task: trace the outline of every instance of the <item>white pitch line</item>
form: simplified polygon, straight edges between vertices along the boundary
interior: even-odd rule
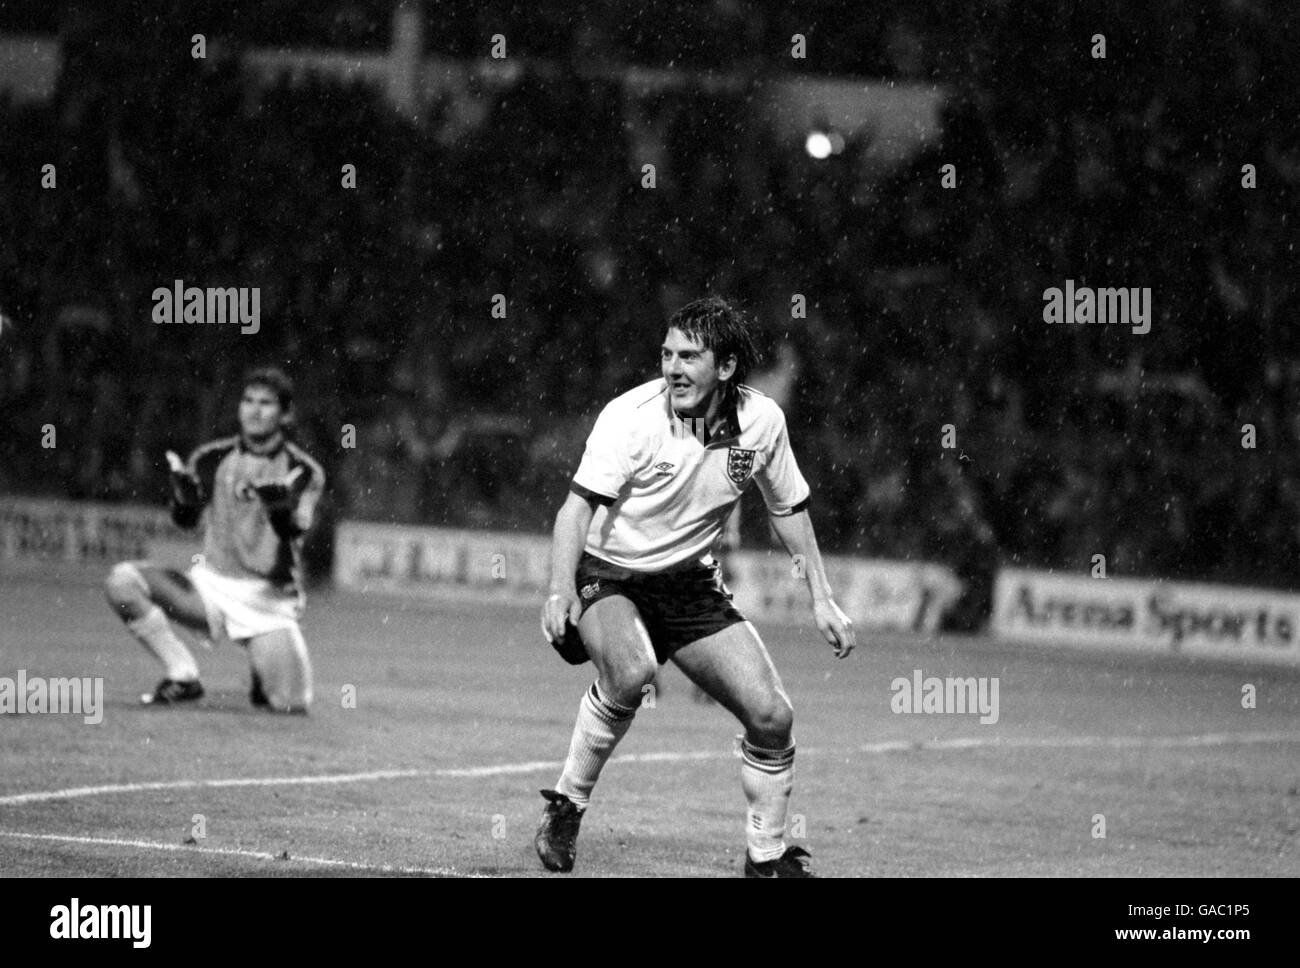
[[[208,780],[181,780],[119,784],[72,788],[61,790],[12,795],[0,798],[0,806],[83,798],[107,794],[209,788],[254,787],[261,786],[334,784],[429,776],[429,771],[408,769],[404,770],[385,770],[360,773],[291,777],[235,778]]]
[[[477,778],[517,774],[524,774],[553,769],[563,769],[563,761],[532,761],[523,763],[463,768],[448,768],[426,771],[420,771],[420,775],[431,777],[464,778]],[[1,806],[4,799],[0,799]]]
[[[1209,734],[1193,736],[1038,737],[1029,737],[1005,739],[974,737],[965,737],[916,743],[888,743],[870,744],[858,748],[858,752],[877,753],[914,749],[942,751],[981,748],[1023,749],[1038,748],[1150,748],[1154,749],[1206,747],[1232,745],[1257,745],[1275,742],[1286,743],[1300,742],[1300,734],[1254,733],[1242,732]]]
[[[162,781],[81,787],[0,796],[0,807],[69,800],[105,795],[171,790],[317,785],[368,782],[391,779],[449,778],[484,778],[562,769],[563,761],[532,761],[464,768],[418,769],[394,769],[331,775]],[[1157,749],[1300,742],[1300,734],[1242,732],[1194,736],[1038,737],[1010,738],[961,737],[924,741],[889,740],[841,750],[828,750],[800,747],[801,755],[879,754],[920,751],[940,752],[979,749],[1112,748],[1148,748]],[[611,763],[691,762],[735,758],[735,752],[722,750],[625,754],[611,758]]]
[[[426,868],[371,864],[327,858],[293,855],[286,859],[271,853],[233,848],[223,848],[127,839],[32,833],[0,830],[0,837],[37,841],[132,848],[238,857],[267,861],[293,862],[352,870],[394,874],[420,874],[438,876],[472,876],[444,868]]]

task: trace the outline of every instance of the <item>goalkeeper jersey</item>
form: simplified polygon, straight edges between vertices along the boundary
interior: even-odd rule
[[[172,517],[180,527],[191,528],[204,517],[203,557],[207,566],[226,576],[262,578],[284,595],[298,595],[301,590],[301,535],[296,525],[285,520],[275,522],[251,486],[286,477],[296,466],[304,469],[294,486],[299,508],[313,512],[324,487],[324,472],[320,465],[295,444],[283,439],[271,449],[261,452],[250,447],[239,435],[208,442],[195,450],[186,463],[186,470],[198,478],[200,502],[191,506],[177,503],[173,494]]]

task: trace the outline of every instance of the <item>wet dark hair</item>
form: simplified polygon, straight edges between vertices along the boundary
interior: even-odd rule
[[[243,387],[246,391],[251,386],[265,387],[275,394],[280,404],[282,411],[288,412],[292,409],[294,392],[294,386],[291,380],[283,371],[276,367],[267,366],[254,369],[247,373],[243,382]]]
[[[704,348],[713,351],[716,365],[720,365],[734,355],[736,362],[735,374],[727,383],[729,392],[747,379],[751,371],[760,361],[760,355],[752,333],[753,323],[743,311],[717,296],[709,296],[691,302],[677,310],[668,321],[667,330],[677,329],[687,336],[698,341]]]

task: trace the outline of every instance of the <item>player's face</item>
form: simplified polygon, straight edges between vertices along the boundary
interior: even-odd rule
[[[670,328],[661,349],[661,362],[662,374],[668,385],[672,404],[675,410],[687,416],[709,416],[710,407],[721,397],[720,391],[725,381],[735,373],[735,360],[729,358],[721,367],[717,365],[713,351],[703,347],[698,340],[688,336],[676,328]]]
[[[245,388],[239,407],[239,421],[241,430],[245,437],[256,440],[268,438],[280,429],[283,411],[278,398],[270,388],[253,385]]]

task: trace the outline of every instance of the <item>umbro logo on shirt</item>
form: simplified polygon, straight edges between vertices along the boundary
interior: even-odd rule
[[[668,462],[661,462],[653,466],[655,471],[662,476],[671,476],[672,469],[676,466],[672,463]]]

